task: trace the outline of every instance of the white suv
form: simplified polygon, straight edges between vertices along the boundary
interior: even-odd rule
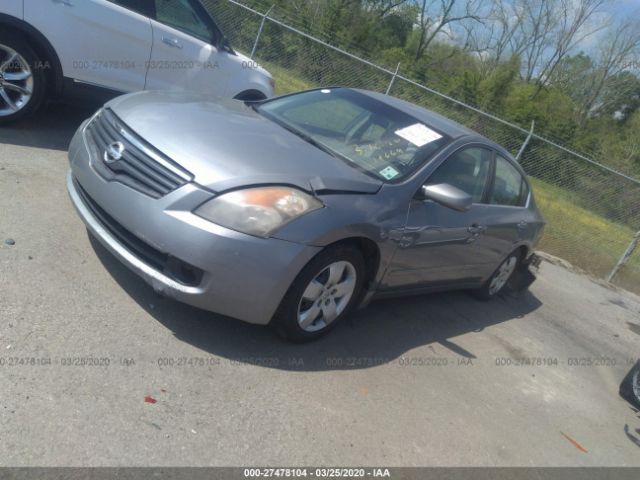
[[[97,87],[111,95],[140,90],[190,90],[246,100],[259,100],[273,95],[273,80],[270,74],[248,58],[235,52],[199,0],[0,0],[0,124],[16,120],[35,111],[46,97],[58,97]]]

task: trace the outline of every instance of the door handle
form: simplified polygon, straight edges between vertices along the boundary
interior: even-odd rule
[[[180,42],[180,41],[174,38],[167,37],[163,37],[162,39],[163,43],[175,48],[181,49],[184,47],[183,46]]]
[[[74,4],[72,0],[53,0],[54,3],[60,4],[65,6],[72,7],[74,6]]]
[[[526,221],[522,220],[517,225],[518,228],[521,229],[525,229],[528,225],[528,223]]]
[[[470,233],[475,236],[478,236],[482,234],[486,231],[486,227],[476,224],[472,224],[474,225],[469,226],[467,230]]]

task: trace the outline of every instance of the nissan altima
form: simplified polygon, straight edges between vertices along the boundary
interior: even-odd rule
[[[69,147],[70,168],[67,185],[71,200],[91,234],[124,264],[162,294],[188,304],[256,324],[271,325],[283,336],[294,341],[311,340],[329,331],[354,308],[366,306],[372,298],[458,289],[472,290],[479,299],[491,299],[512,282],[528,285],[533,279],[528,267],[538,259],[533,252],[545,226],[524,171],[504,148],[449,119],[393,97],[367,91],[344,88],[322,88],[258,102],[218,99],[192,93],[142,92],[116,98],[80,126]]]

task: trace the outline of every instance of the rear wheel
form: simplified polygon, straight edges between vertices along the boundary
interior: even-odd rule
[[[502,263],[480,289],[473,291],[474,296],[481,300],[489,300],[495,297],[504,289],[516,270],[520,261],[520,255],[517,251],[510,254]]]
[[[40,61],[35,53],[27,43],[18,38],[0,36],[0,124],[14,122],[34,112],[41,105],[45,91],[45,76],[40,65]]]
[[[335,246],[322,252],[309,262],[294,281],[273,318],[272,325],[280,335],[289,340],[299,342],[314,340],[325,334],[350,312],[360,295],[365,269],[363,257],[357,249],[349,246]]]

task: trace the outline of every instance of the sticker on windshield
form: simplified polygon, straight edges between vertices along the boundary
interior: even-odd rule
[[[442,138],[442,136],[421,123],[417,123],[396,131],[395,134],[405,139],[418,147],[421,147],[427,144]]]
[[[400,173],[392,167],[388,166],[379,172],[379,174],[385,178],[385,179],[390,180],[397,176]]]

